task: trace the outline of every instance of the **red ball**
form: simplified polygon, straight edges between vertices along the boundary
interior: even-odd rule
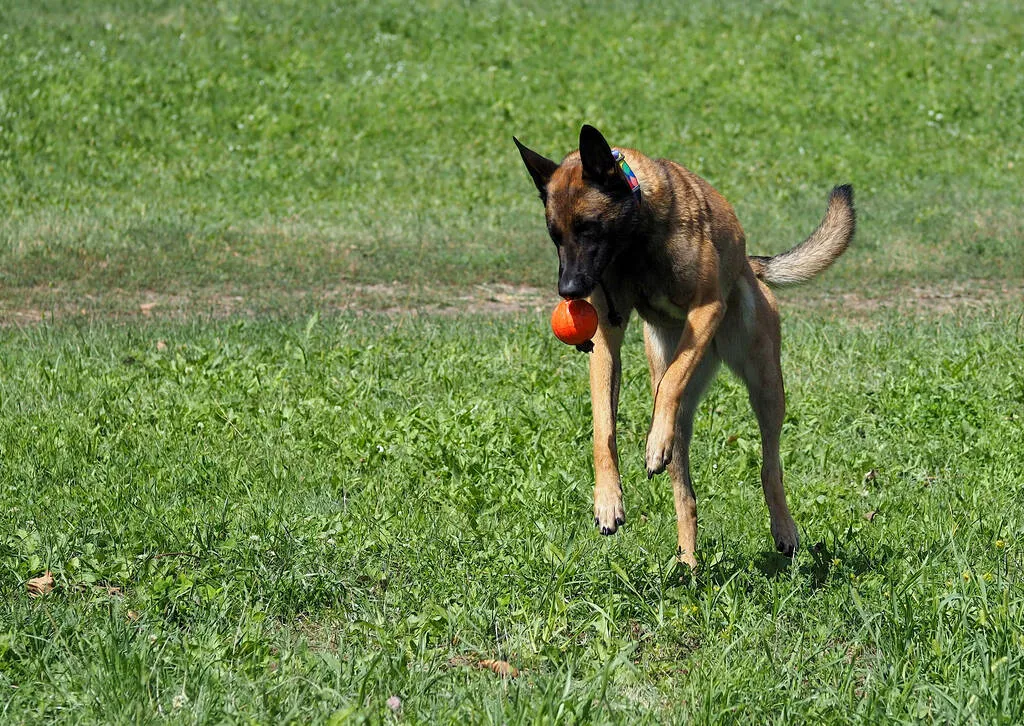
[[[557,338],[568,345],[577,345],[590,340],[596,332],[598,327],[598,316],[596,310],[586,299],[562,300],[553,312],[551,319],[552,330]]]

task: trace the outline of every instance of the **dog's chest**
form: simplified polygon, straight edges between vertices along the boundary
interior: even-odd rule
[[[639,316],[647,322],[662,327],[679,327],[685,324],[696,290],[700,267],[696,258],[695,247],[687,243],[680,243],[670,246],[663,244],[649,246],[645,254],[632,259],[633,264],[625,276],[631,289],[634,306]]]
[[[689,309],[689,303],[681,305],[664,291],[657,289],[648,289],[642,286],[636,291],[635,306],[640,317],[650,323],[661,326],[674,326],[684,323]]]

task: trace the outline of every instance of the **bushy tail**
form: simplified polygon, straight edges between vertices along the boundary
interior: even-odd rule
[[[799,284],[807,281],[830,266],[846,249],[854,235],[856,223],[852,185],[843,185],[834,187],[829,199],[827,212],[819,226],[805,241],[793,248],[776,256],[750,256],[749,259],[756,275],[771,286],[786,286]]]

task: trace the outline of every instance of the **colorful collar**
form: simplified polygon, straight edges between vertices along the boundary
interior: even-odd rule
[[[624,155],[617,149],[612,151],[613,157],[617,162],[625,175],[626,180],[638,203],[642,200],[642,194],[639,182],[635,174],[630,167],[627,162]]]

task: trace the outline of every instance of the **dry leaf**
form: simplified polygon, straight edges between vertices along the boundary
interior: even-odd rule
[[[863,480],[865,483],[869,483],[873,482],[877,479],[878,473],[876,469],[872,469],[865,474]]]
[[[140,311],[145,315],[150,315],[152,310],[156,305],[158,303],[152,302],[148,303],[143,303],[139,305]]]
[[[502,660],[483,659],[478,662],[479,667],[491,670],[496,674],[504,678],[516,678],[519,674],[519,670],[507,662]]]
[[[156,344],[156,350],[161,351],[166,350],[167,346],[166,342],[162,340],[158,340]]]
[[[729,436],[726,441],[726,444],[729,445],[733,444],[737,442],[739,438],[739,435],[734,434]]]
[[[449,659],[448,664],[451,666],[466,666],[489,670],[502,677],[514,678],[519,675],[519,670],[504,660],[482,659],[465,655],[458,655]]]
[[[30,597],[38,597],[46,594],[53,590],[55,583],[52,572],[46,571],[42,576],[30,579],[25,583]]]
[[[878,512],[873,510],[868,512],[864,513],[863,518],[870,522],[874,519]]]
[[[132,610],[128,610],[126,614],[127,619],[131,622],[136,622],[140,619],[140,614],[136,611]]]

